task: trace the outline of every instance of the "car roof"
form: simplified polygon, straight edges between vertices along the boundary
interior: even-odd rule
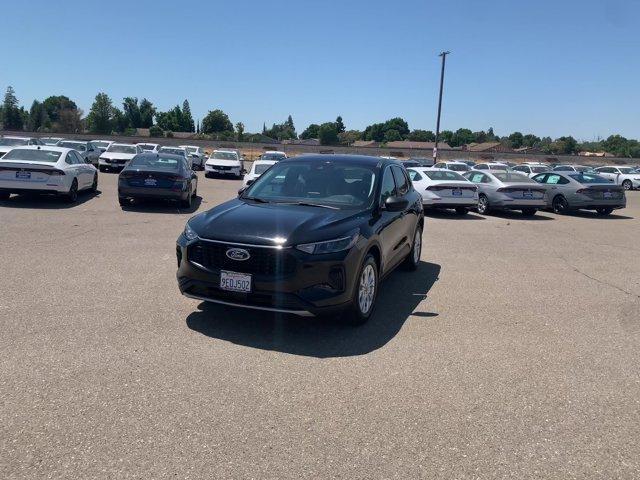
[[[287,158],[279,161],[278,163],[290,163],[298,161],[315,161],[348,162],[354,164],[373,166],[384,164],[392,164],[404,168],[401,162],[393,159],[371,156],[347,154],[304,154],[297,156]]]
[[[69,148],[63,147],[51,146],[33,145],[28,146],[19,146],[14,148],[14,150],[42,150],[58,152],[62,153],[66,153],[74,150]]]
[[[144,152],[136,155],[136,158],[159,158],[161,154],[153,152],[146,151]],[[173,154],[167,153],[162,153],[162,157],[165,157],[177,159],[184,160],[184,157],[180,155]]]
[[[199,146],[191,145],[180,145],[181,148],[200,148]]]
[[[281,154],[286,155],[286,153],[282,151],[273,150],[269,150],[262,153],[265,154]]]
[[[121,143],[113,142],[111,146],[133,146],[133,147],[137,146],[136,144],[126,143]]]
[[[214,152],[234,153],[238,153],[238,151],[237,150],[225,149],[215,149]]]

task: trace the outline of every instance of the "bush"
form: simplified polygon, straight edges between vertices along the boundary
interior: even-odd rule
[[[137,130],[133,128],[128,128],[124,130],[123,135],[128,136],[136,136],[137,132]]]
[[[151,137],[163,137],[164,135],[164,131],[159,126],[155,125],[154,125],[149,128],[149,133]]]
[[[174,136],[172,131],[167,131],[165,135],[168,138],[173,138]]]

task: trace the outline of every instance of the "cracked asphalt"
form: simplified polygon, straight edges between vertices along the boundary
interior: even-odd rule
[[[396,272],[383,284],[375,317],[362,328],[349,328],[334,320],[297,319],[206,305],[179,295],[175,279],[175,239],[192,213],[156,203],[122,211],[117,204],[115,175],[101,174],[99,195],[85,195],[72,207],[54,199],[14,197],[0,204],[0,478],[454,478],[637,479],[640,473],[640,192],[628,193],[628,207],[605,219],[586,213],[560,217],[543,211],[533,220],[510,214],[461,218],[443,213],[428,215],[421,266],[416,273]],[[198,210],[210,208],[234,195],[239,181],[200,178]]]

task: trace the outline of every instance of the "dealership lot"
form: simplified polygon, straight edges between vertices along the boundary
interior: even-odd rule
[[[103,173],[98,194],[82,194],[76,206],[56,199],[15,198],[1,203],[0,348],[0,477],[6,478],[213,477],[298,478],[303,477],[458,478],[638,478],[640,470],[640,191],[628,192],[628,207],[604,218],[588,212],[563,217],[541,211],[534,219],[508,213],[489,216],[436,213],[427,216],[421,267],[415,273],[395,273],[383,284],[375,318],[358,329],[328,320],[288,318],[203,304],[180,295],[175,281],[175,241],[190,216],[232,197],[243,182],[229,179],[207,179],[199,172],[198,198],[191,212],[156,203],[120,210],[116,193],[117,175]]]

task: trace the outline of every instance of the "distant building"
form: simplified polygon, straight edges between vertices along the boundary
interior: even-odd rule
[[[312,138],[310,139],[303,139],[283,140],[281,144],[294,145],[320,146],[320,142],[319,139]]]
[[[474,152],[491,153],[506,153],[513,152],[513,150],[499,142],[483,142],[481,143],[471,143],[463,146],[462,149],[464,151]]]
[[[538,147],[521,147],[514,150],[516,153],[531,154],[540,154],[545,153]]]
[[[359,140],[354,142],[351,146],[357,148],[366,147],[377,148],[381,146],[380,142]]]
[[[435,146],[435,142],[425,142],[404,140],[402,141],[392,141],[387,143],[385,147],[392,148],[417,149],[433,150]],[[443,142],[439,142],[438,147],[440,149],[451,149],[450,145]]]

